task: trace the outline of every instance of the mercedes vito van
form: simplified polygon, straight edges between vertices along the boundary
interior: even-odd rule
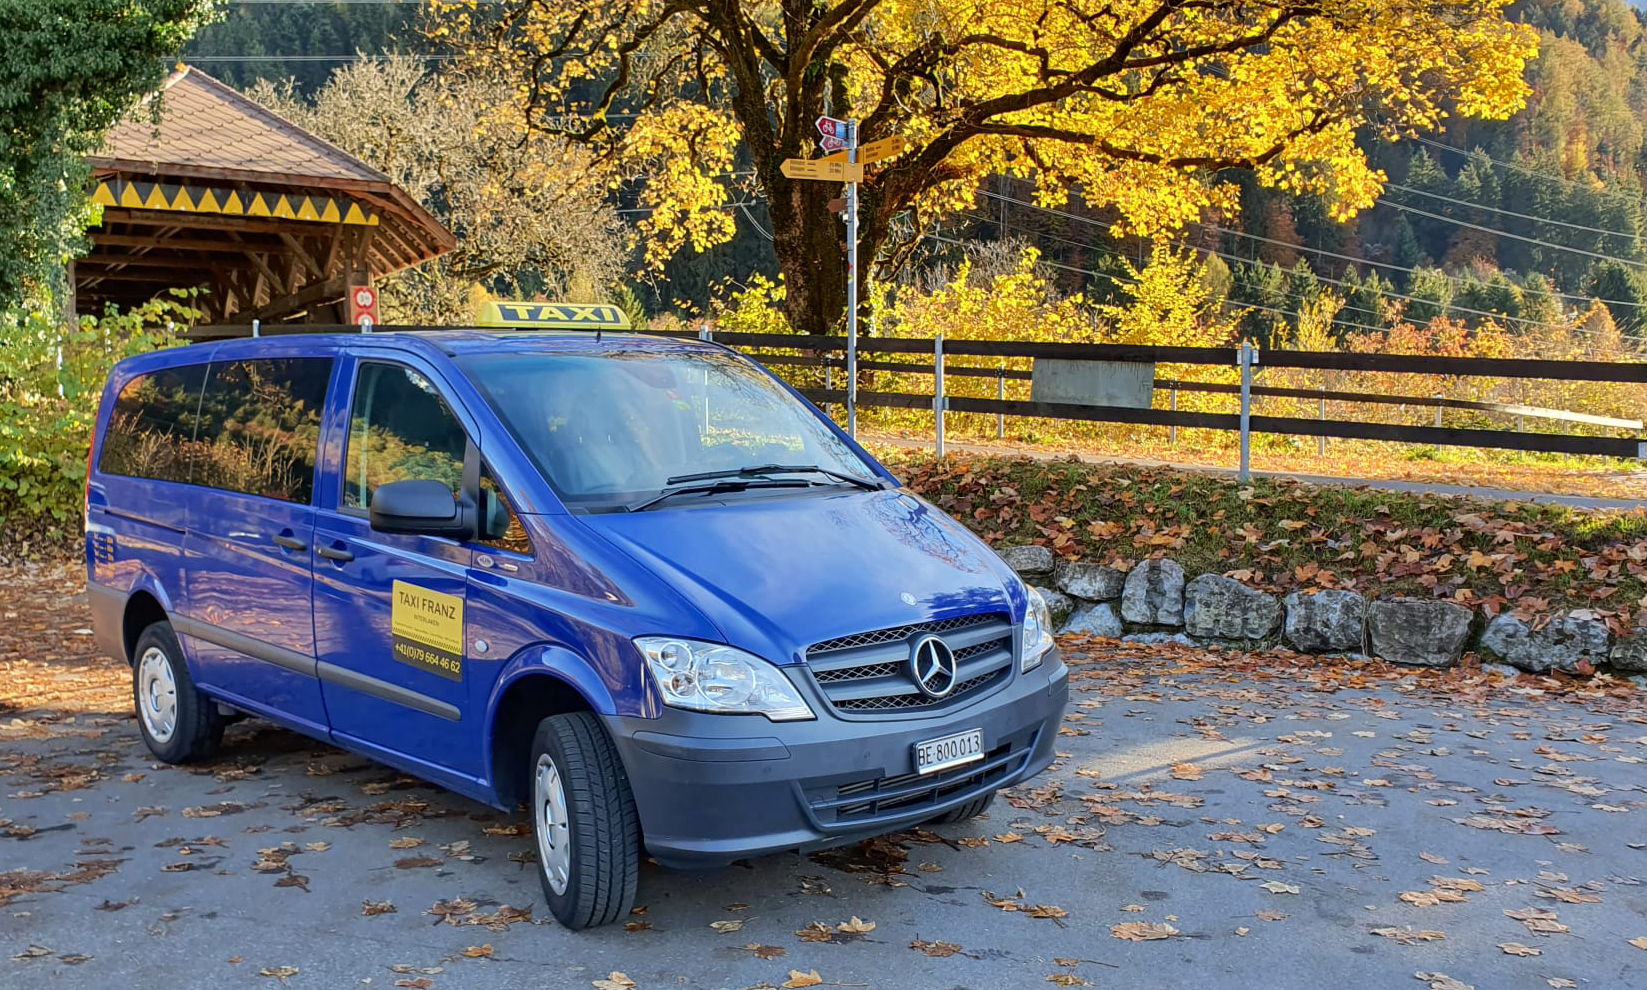
[[[86,557],[97,642],[131,665],[139,732],[157,758],[178,763],[210,756],[230,719],[250,714],[330,742],[505,810],[528,805],[543,891],[554,916],[571,929],[613,922],[631,909],[643,853],[668,866],[703,867],[774,851],[816,848],[981,812],[995,792],[1048,766],[1068,687],[1044,603],[982,541],[912,493],[814,407],[755,362],[716,344],[636,335],[455,330],[361,334],[320,333],[189,345],[126,359],[115,368],[101,401],[86,490]]]

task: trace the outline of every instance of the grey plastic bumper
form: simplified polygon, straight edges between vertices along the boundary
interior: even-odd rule
[[[843,721],[811,698],[818,720],[775,724],[760,716],[711,715],[667,709],[660,719],[614,717],[608,721],[635,794],[648,852],[665,865],[690,868],[720,866],[737,859],[785,850],[822,848],[911,827],[985,793],[1029,779],[1052,762],[1055,737],[1068,699],[1067,669],[1054,649],[1037,669],[1014,677],[1006,687],[963,707],[933,715]],[[924,776],[914,774],[914,744],[975,728],[982,730],[985,760]]]

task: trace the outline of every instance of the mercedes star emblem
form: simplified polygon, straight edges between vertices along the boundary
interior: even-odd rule
[[[923,694],[933,699],[940,699],[950,694],[957,685],[959,670],[954,654],[940,637],[928,633],[912,641],[909,663],[912,678]]]

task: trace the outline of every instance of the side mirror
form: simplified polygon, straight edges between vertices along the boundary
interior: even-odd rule
[[[369,513],[371,528],[382,532],[438,536],[461,540],[469,540],[475,537],[478,513],[472,501],[465,496],[455,498],[445,483],[431,479],[412,479],[383,484],[372,492]]]

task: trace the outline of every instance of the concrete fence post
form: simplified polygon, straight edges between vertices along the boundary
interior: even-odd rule
[[[1257,360],[1256,350],[1250,342],[1243,340],[1238,353],[1238,362],[1241,374],[1240,393],[1239,430],[1240,458],[1238,476],[1238,482],[1245,484],[1250,480],[1250,426],[1252,369]]]
[[[1005,402],[1005,368],[1003,363],[998,370],[998,401]],[[997,439],[1004,439],[1004,411],[998,411],[997,420]]]
[[[1326,386],[1321,386],[1321,396],[1319,400],[1318,419],[1322,421],[1326,421]],[[1325,435],[1318,436],[1318,456],[1323,457],[1326,455],[1326,447],[1327,439]]]
[[[1178,381],[1175,379],[1170,382],[1169,405],[1170,411],[1174,412],[1178,411]],[[1169,446],[1176,446],[1177,423],[1169,423]]]

